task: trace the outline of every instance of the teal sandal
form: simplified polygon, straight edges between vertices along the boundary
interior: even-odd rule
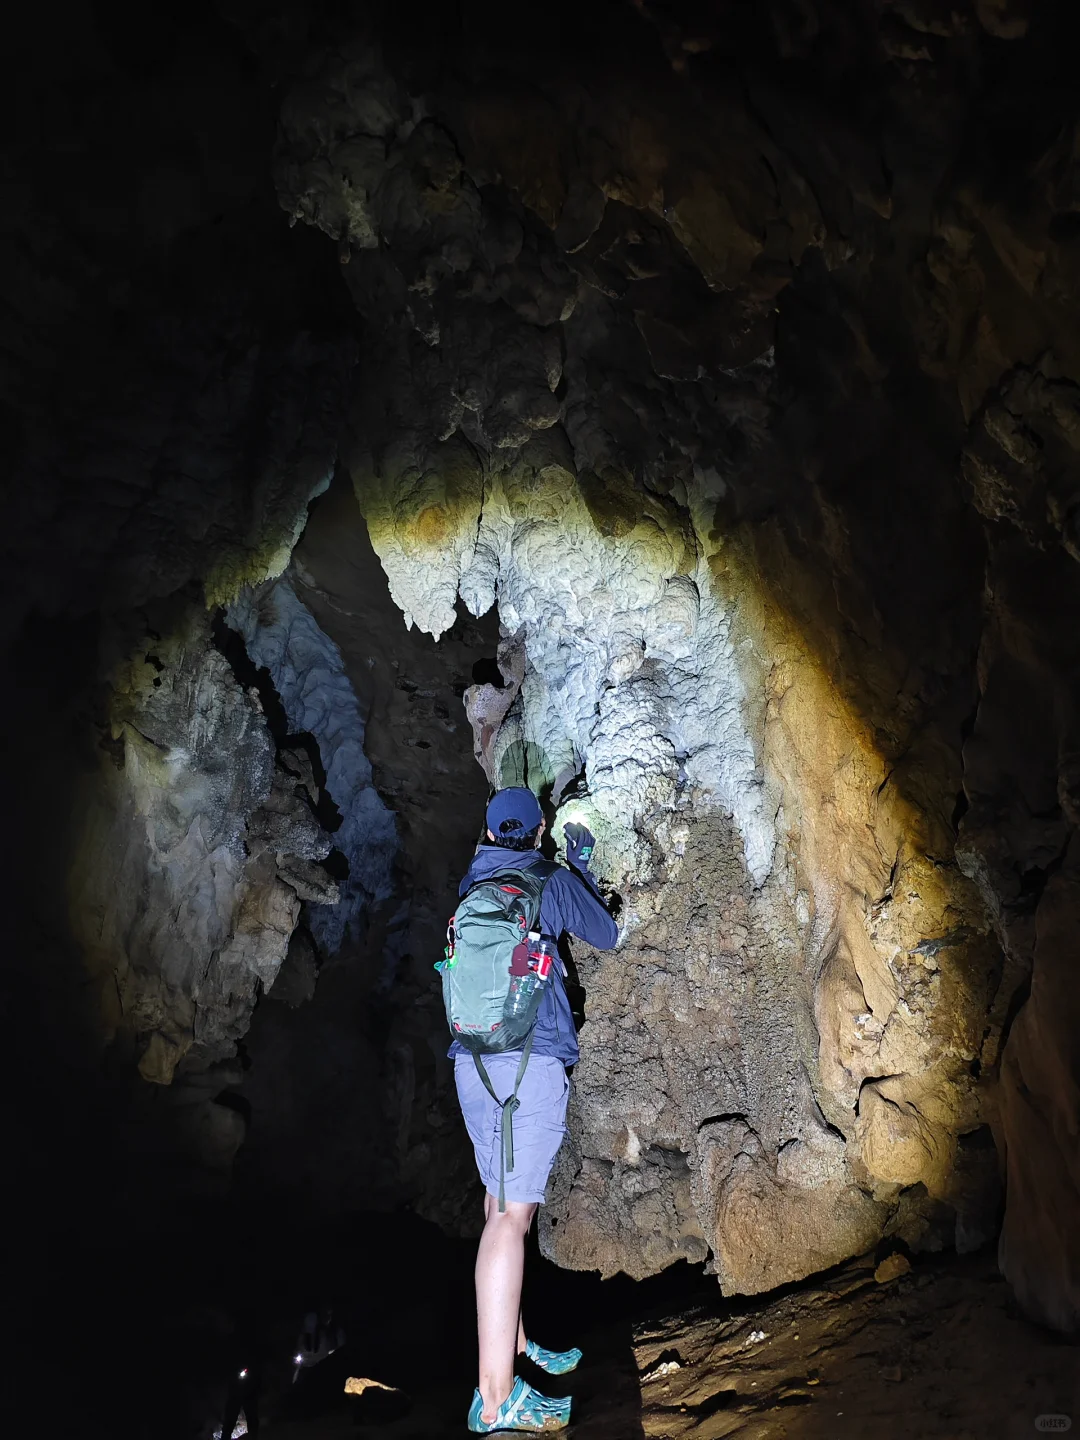
[[[499,1408],[494,1421],[488,1423],[482,1419],[483,1402],[479,1390],[475,1391],[468,1417],[468,1428],[471,1433],[490,1434],[507,1431],[526,1432],[556,1431],[566,1428],[570,1419],[571,1397],[555,1399],[540,1394],[519,1377],[506,1400]]]
[[[524,1352],[529,1360],[550,1375],[559,1376],[573,1371],[581,1361],[583,1353],[579,1348],[572,1348],[562,1352],[556,1352],[548,1350],[529,1339]]]

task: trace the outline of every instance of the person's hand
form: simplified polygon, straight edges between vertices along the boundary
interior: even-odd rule
[[[595,838],[585,825],[574,823],[566,823],[563,828],[566,845],[566,857],[569,863],[586,870],[591,860],[595,843]]]

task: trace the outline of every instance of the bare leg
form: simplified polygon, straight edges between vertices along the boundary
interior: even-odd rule
[[[520,1310],[519,1312],[517,1339],[517,1354],[520,1355],[524,1353],[527,1345],[527,1339]]]
[[[490,1423],[512,1389],[515,1353],[521,1325],[520,1312],[524,1259],[524,1242],[537,1207],[531,1203],[507,1201],[505,1213],[500,1213],[495,1199],[488,1194],[485,1198],[485,1226],[479,1247],[475,1271],[479,1350],[479,1388],[483,1402],[482,1418]]]

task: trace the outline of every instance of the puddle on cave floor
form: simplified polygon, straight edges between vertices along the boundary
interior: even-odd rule
[[[587,1354],[579,1372],[547,1390],[575,1395],[575,1417],[567,1440],[715,1440],[732,1435],[744,1440],[931,1440],[1005,1440],[1037,1434],[1040,1416],[1068,1416],[1080,1432],[1080,1351],[1077,1340],[1051,1334],[1021,1318],[991,1254],[917,1258],[911,1271],[883,1284],[875,1280],[872,1256],[767,1297],[726,1302],[712,1281],[683,1266],[641,1284],[558,1271],[533,1253],[529,1259],[527,1314],[531,1334],[554,1348],[579,1343]],[[418,1223],[370,1215],[311,1259],[306,1291],[334,1298],[349,1343],[292,1390],[265,1394],[263,1434],[278,1440],[427,1440],[462,1436],[475,1367],[471,1276],[474,1242],[448,1242]],[[372,1389],[357,1397],[343,1394],[349,1374],[401,1388],[403,1397]]]

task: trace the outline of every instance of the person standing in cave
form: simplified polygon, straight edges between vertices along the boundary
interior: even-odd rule
[[[565,970],[555,961],[528,1044],[522,1049],[484,1056],[482,1067],[457,1039],[451,1047],[457,1093],[485,1191],[485,1221],[475,1269],[479,1351],[479,1381],[467,1422],[472,1433],[553,1429],[569,1422],[570,1400],[544,1396],[514,1374],[517,1358],[523,1354],[549,1375],[566,1374],[581,1361],[580,1349],[552,1353],[526,1337],[521,1315],[525,1241],[563,1139],[569,1086],[567,1071],[579,1058],[577,1034],[565,987]],[[567,869],[542,859],[538,847],[546,825],[537,797],[525,786],[499,790],[486,807],[486,833],[459,888],[459,896],[500,871],[538,868],[545,871],[538,924],[543,935],[557,940],[566,932],[599,949],[611,949],[618,940],[618,928],[602,902],[589,868],[595,839],[583,825],[565,825]],[[506,1105],[512,1108],[512,1167],[506,1164],[502,1132]]]
[[[225,1407],[220,1428],[220,1440],[231,1440],[242,1412],[245,1418],[246,1434],[254,1440],[260,1429],[260,1394],[263,1383],[267,1344],[263,1316],[255,1305],[249,1302],[238,1314],[229,1351],[230,1368]]]

